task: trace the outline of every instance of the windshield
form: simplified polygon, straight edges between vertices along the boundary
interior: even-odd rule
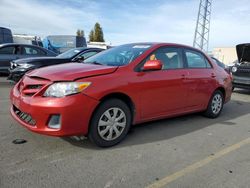
[[[145,44],[125,44],[127,45],[123,45],[116,47],[110,49],[100,53],[96,55],[91,57],[84,61],[84,63],[88,63],[105,65],[112,66],[121,66],[129,64],[131,62],[140,55],[144,53],[145,51],[151,47],[151,45]]]
[[[73,49],[69,50],[57,56],[57,57],[62,58],[72,58],[73,57],[81,51],[82,50],[76,49]]]

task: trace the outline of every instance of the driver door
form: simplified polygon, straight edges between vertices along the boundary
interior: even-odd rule
[[[140,98],[141,100],[141,107],[142,111],[141,115],[143,119],[150,119],[173,114],[180,113],[186,106],[187,98],[187,90],[185,82],[185,78],[188,73],[184,68],[184,64],[182,56],[182,50],[179,48],[168,47],[164,47],[158,49],[149,56],[145,61],[149,60],[161,60],[163,64],[163,69],[156,71],[148,71],[138,74],[138,80],[140,80],[141,88]]]

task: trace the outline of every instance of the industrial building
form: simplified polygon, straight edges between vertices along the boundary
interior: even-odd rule
[[[235,47],[216,47],[218,48],[214,48],[212,52],[213,56],[222,62],[227,65],[231,65],[237,60],[237,56],[236,49]]]

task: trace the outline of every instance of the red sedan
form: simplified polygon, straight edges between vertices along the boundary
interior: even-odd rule
[[[82,64],[74,63],[59,65],[38,69],[29,73],[15,85],[10,94],[12,104],[11,113],[16,120],[25,127],[34,132],[54,136],[62,136],[83,135],[88,136],[96,145],[105,147],[114,145],[120,142],[127,134],[131,125],[159,119],[197,112],[203,112],[207,117],[214,118],[218,117],[222,110],[224,104],[230,100],[232,88],[231,77],[225,70],[216,64],[202,52],[194,48],[182,45],[165,43],[137,43],[122,45],[102,52],[86,60]]]

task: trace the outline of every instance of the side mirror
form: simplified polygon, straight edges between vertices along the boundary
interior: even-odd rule
[[[161,70],[163,65],[161,61],[162,60],[148,60],[144,65],[142,68],[143,71],[156,70]]]
[[[75,58],[75,61],[79,62],[84,61],[84,57],[83,56],[79,56]]]

